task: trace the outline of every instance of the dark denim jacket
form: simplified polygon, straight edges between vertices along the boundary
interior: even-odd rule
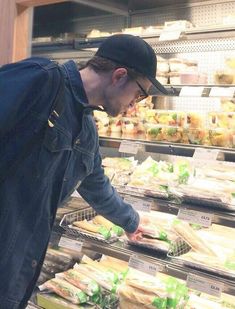
[[[139,217],[129,204],[124,203],[106,177],[101,166],[97,132],[90,109],[85,109],[82,118],[82,130],[78,134],[77,114],[82,111],[78,107],[87,105],[87,100],[79,72],[74,62],[70,61],[62,66],[62,74],[65,81],[65,92],[60,99],[63,100],[63,111],[52,127],[47,124],[47,119],[54,99],[58,90],[60,74],[56,65],[48,60],[40,58],[32,58],[21,62],[4,66],[0,70],[0,173],[7,173],[6,162],[16,160],[22,148],[33,137],[38,139],[25,159],[21,162],[14,174],[10,174],[0,185],[0,309],[9,309],[24,308],[25,302],[30,295],[34,286],[41,267],[57,207],[76,189],[89,204],[98,212],[122,227],[129,232],[134,232],[138,225]],[[43,135],[39,138],[38,133],[44,127]]]

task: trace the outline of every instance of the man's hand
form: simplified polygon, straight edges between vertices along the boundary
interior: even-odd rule
[[[149,218],[145,216],[141,216],[140,214],[140,220],[139,225],[137,229],[134,233],[127,233],[126,231],[126,234],[129,240],[133,241],[137,241],[145,231],[149,231],[148,226],[148,224],[151,224],[151,222]]]

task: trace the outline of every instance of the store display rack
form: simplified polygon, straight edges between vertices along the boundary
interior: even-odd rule
[[[231,162],[235,162],[235,149],[212,147],[214,146],[195,145],[191,144],[189,145],[177,143],[160,142],[152,142],[141,139],[138,139],[138,136],[127,138],[128,137],[123,138],[111,137],[105,137],[101,136],[99,139],[100,145],[102,147],[119,148],[123,140],[123,139],[134,143],[138,143],[140,145],[140,149],[144,150],[146,152],[150,152],[169,155],[189,157],[193,157],[194,153],[197,148],[212,149],[217,149],[219,152],[219,156],[221,160]]]
[[[117,258],[124,261],[128,262],[132,256],[137,256],[141,260],[149,263],[155,266],[158,271],[183,280],[187,280],[188,276],[194,275],[206,281],[209,280],[219,283],[223,286],[223,292],[231,295],[235,296],[235,284],[234,280],[230,280],[222,277],[218,275],[214,275],[203,271],[197,270],[184,266],[177,265],[169,258],[160,254],[153,250],[147,249],[138,248],[138,247],[125,244],[123,241],[118,241],[112,244],[106,244],[93,240],[87,240],[81,239],[74,236],[68,235],[66,236],[74,240],[82,241],[82,248],[85,249],[102,254]]]

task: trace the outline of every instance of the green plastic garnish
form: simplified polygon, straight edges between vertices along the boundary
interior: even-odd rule
[[[163,298],[161,298],[155,297],[152,303],[152,305],[158,309],[166,309],[167,307],[167,299]]]
[[[112,228],[112,231],[118,236],[122,236],[124,234],[124,230],[120,227],[116,225],[115,224]]]
[[[111,233],[109,229],[108,231],[108,229],[104,227],[100,227],[98,231],[99,231],[99,232],[106,240],[110,238],[111,237]]]

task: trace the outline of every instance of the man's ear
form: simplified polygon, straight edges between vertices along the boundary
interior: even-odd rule
[[[127,69],[123,68],[118,68],[114,70],[112,74],[112,82],[114,85],[119,82],[122,82],[122,80],[124,84],[125,80],[124,78],[127,77]]]

